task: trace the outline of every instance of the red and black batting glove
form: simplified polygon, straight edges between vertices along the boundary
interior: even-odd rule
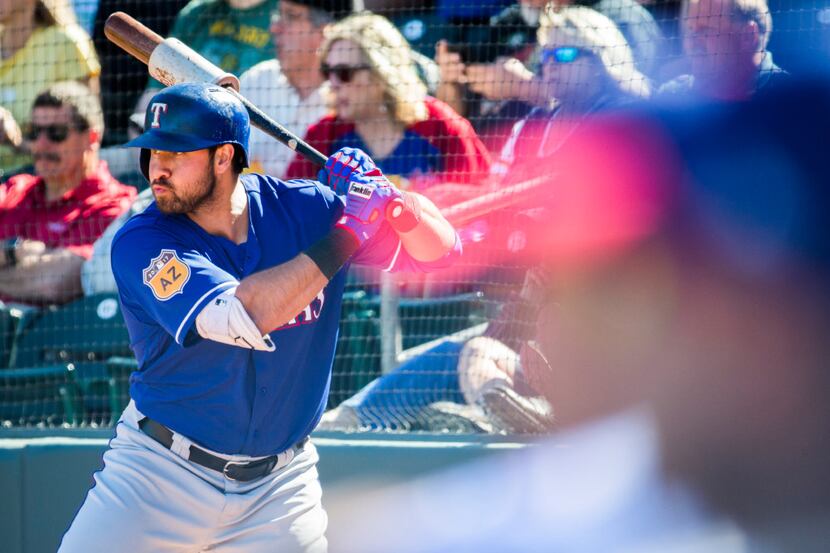
[[[397,193],[397,197],[386,205],[384,213],[387,219],[395,230],[399,232],[409,232],[420,222],[421,206],[417,199],[412,195],[397,189],[383,175],[370,156],[360,149],[346,147],[339,149],[336,153],[329,157],[324,169],[319,170],[318,178],[321,182],[327,184],[337,195],[347,195],[353,175],[361,175],[367,177],[377,177],[381,179]]]
[[[352,174],[381,175],[380,171],[368,154],[359,149],[346,147],[340,149],[328,158],[324,168],[318,172],[318,180],[328,186],[338,195],[345,195],[349,188],[349,180]]]
[[[360,246],[377,233],[383,222],[387,220],[387,209],[395,202],[402,201],[403,196],[401,192],[391,184],[387,178],[381,174],[375,175],[365,175],[354,173],[349,179],[349,187],[346,196],[346,205],[343,214],[336,224],[336,228],[344,229],[354,236]]]

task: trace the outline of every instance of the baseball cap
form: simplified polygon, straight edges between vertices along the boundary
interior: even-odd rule
[[[343,18],[354,12],[362,11],[364,9],[363,0],[290,0],[295,4],[305,6],[323,11],[328,13],[336,20]]]
[[[758,274],[797,264],[827,274],[830,267],[830,235],[825,217],[830,208],[830,189],[827,185],[827,164],[820,144],[830,122],[830,81],[823,76],[795,79],[758,94],[752,100],[724,105],[695,106],[686,116],[675,113],[663,118],[684,158],[687,177],[682,196],[684,200],[673,215],[671,232],[697,236],[698,241],[742,269]]]

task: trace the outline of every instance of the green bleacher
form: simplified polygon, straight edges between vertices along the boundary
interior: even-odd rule
[[[0,307],[0,424],[7,426],[81,426],[96,427],[114,424],[129,398],[129,376],[138,367],[129,344],[129,338],[116,294],[100,294],[82,298],[63,306],[51,306],[43,309],[21,306]],[[381,340],[380,297],[359,289],[351,289],[344,294],[339,336],[333,369],[329,408],[335,407],[381,374]],[[425,299],[404,298],[399,301],[398,313],[403,345],[406,350],[475,325],[485,320],[486,303],[480,293],[467,293],[445,297]]]

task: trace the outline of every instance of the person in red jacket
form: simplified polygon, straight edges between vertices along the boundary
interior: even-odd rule
[[[491,157],[469,122],[444,103],[427,95],[425,86],[419,79],[411,61],[410,47],[399,31],[384,17],[369,12],[350,16],[332,26],[327,32],[321,55],[321,70],[330,83],[334,102],[334,112],[311,126],[307,132],[305,139],[326,156],[343,147],[359,148],[367,152],[387,176],[403,189],[413,189],[430,197],[429,188],[436,184],[452,183],[479,184],[488,176]],[[297,156],[287,170],[286,178],[313,178],[318,170],[309,161]],[[443,197],[439,204],[451,203],[452,198]]]
[[[18,174],[0,186],[0,238],[4,247],[0,260],[0,300],[36,304],[63,303],[82,295],[80,275],[83,261],[91,256],[94,242],[111,222],[129,207],[136,195],[136,190],[117,181],[110,173],[106,163],[98,158],[103,128],[103,119],[99,97],[87,87],[77,82],[61,82],[48,88],[37,96],[33,104],[30,126],[24,131],[34,162],[34,174]]]

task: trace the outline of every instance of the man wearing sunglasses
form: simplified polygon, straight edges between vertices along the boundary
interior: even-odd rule
[[[55,84],[39,94],[33,104],[30,123],[22,132],[34,161],[34,174],[18,174],[0,186],[0,238],[4,247],[0,259],[0,300],[35,304],[64,303],[82,294],[80,276],[82,263],[91,256],[94,242],[111,222],[129,207],[136,194],[135,189],[117,182],[98,155],[103,131],[103,118],[98,97],[85,86],[75,81]]]

